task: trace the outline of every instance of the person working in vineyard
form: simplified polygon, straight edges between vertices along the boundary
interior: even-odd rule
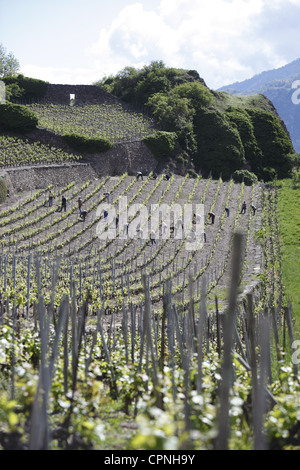
[[[53,195],[50,189],[49,193],[48,204],[49,202],[49,207],[52,207],[53,201]]]
[[[199,214],[194,213],[193,216],[192,224],[193,222],[193,224],[200,223],[201,219],[201,215]]]
[[[244,200],[241,208],[241,212],[239,213],[244,214],[246,213],[246,210],[247,206],[245,201]]]
[[[85,210],[81,210],[80,212],[80,216],[83,221],[84,222],[86,218],[87,214],[87,211]]]
[[[138,171],[136,175],[136,179],[139,180],[139,179],[143,180],[143,175],[141,171]]]
[[[177,218],[176,224],[174,228],[174,236],[177,237],[178,230],[181,230],[180,235],[181,237],[182,233],[183,229],[184,231],[184,227],[183,222],[181,218],[179,218],[178,220]]]
[[[137,236],[140,241],[140,244],[142,244],[143,234],[143,230],[144,229],[140,228],[140,224],[139,223],[136,229],[137,235]]]
[[[61,202],[61,206],[59,210],[58,208],[58,212],[61,212],[63,209],[66,213],[66,207],[67,201],[65,196],[62,196]]]
[[[123,235],[128,235],[129,225],[128,223],[124,223],[123,228]]]
[[[107,203],[109,203],[110,193],[108,192],[106,192],[103,194],[107,197],[106,198]]]
[[[82,204],[83,204],[81,197],[79,197],[78,200],[78,205],[79,213],[81,213]]]
[[[209,212],[208,214],[209,218],[210,216],[211,224],[214,224],[215,218],[215,214],[213,212]]]
[[[155,244],[156,246],[156,242],[155,233],[153,229],[150,234],[151,245],[153,246]]]
[[[253,216],[254,214],[255,216],[256,210],[256,206],[252,204],[251,207]]]

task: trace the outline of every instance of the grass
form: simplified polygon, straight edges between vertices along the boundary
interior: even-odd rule
[[[228,107],[247,108],[258,108],[262,109],[266,111],[272,112],[272,106],[269,101],[265,96],[259,94],[253,95],[237,95],[224,92],[218,92],[218,96],[215,100],[215,104],[219,111],[225,111]]]
[[[295,322],[294,329],[295,337],[300,338],[300,187],[294,188],[291,180],[281,180],[278,192],[278,215],[281,244],[282,262],[282,272],[286,298],[292,301],[293,311],[293,318]]]

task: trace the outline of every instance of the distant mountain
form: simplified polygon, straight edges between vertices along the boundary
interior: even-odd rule
[[[282,118],[290,134],[293,145],[296,152],[300,152],[300,102],[298,103],[300,96],[300,58],[280,68],[262,72],[246,80],[221,87],[218,91],[224,91],[231,94],[239,95],[262,94],[271,100],[281,118]]]

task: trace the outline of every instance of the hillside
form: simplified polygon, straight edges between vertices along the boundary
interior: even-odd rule
[[[210,90],[197,72],[165,67],[162,62],[155,62],[140,70],[128,67],[115,76],[106,78],[98,83],[103,89],[131,104],[136,103],[150,111],[164,131],[176,133],[181,150],[176,156],[179,161],[188,164],[197,171],[207,175],[211,173],[216,178],[221,174],[226,180],[237,170],[250,169],[260,179],[272,179],[276,173],[279,177],[288,176],[293,164],[291,156],[294,151],[290,138],[284,123],[279,117],[272,103],[263,96],[253,95],[250,99],[242,97],[233,100],[229,94]]]
[[[297,84],[293,86],[296,81],[300,79],[300,59],[298,59],[280,68],[263,72],[241,82],[237,82],[220,88],[220,91],[224,91],[236,95],[263,94],[272,101],[278,113],[285,123],[290,135],[296,152],[300,152],[300,134],[299,130],[300,106],[298,103]]]
[[[271,101],[261,95],[234,98],[228,93],[210,90],[197,72],[165,67],[162,63],[155,63],[140,70],[127,68],[115,77],[109,77],[92,86],[78,86],[45,84],[25,78],[7,79],[7,87],[11,87],[10,99],[24,104],[26,112],[22,119],[37,120],[40,133],[26,133],[27,137],[47,143],[47,139],[52,141],[52,146],[58,146],[67,152],[79,155],[86,161],[101,162],[97,166],[115,173],[125,171],[167,171],[179,174],[193,173],[228,180],[238,172],[237,177],[241,179],[247,175],[240,171],[249,171],[253,173],[251,177],[265,180],[288,177],[294,164],[294,149],[284,122],[279,117]],[[14,95],[14,89],[23,86],[24,91]],[[2,124],[4,131],[7,120],[3,115]],[[114,160],[113,165],[108,164]]]
[[[298,449],[299,445],[299,386],[297,362],[294,358],[294,320],[282,277],[281,248],[277,209],[278,187],[258,181],[258,177],[289,174],[292,148],[289,136],[272,103],[262,95],[240,96],[209,90],[196,72],[171,69],[155,64],[142,73],[130,69],[117,78],[110,77],[100,86],[49,85],[18,77],[31,93],[22,92],[22,104],[8,103],[1,109],[0,162],[0,450],[109,450],[112,456],[120,450],[145,451],[191,451],[203,450]],[[242,172],[240,182],[229,176],[246,167],[258,174]]]

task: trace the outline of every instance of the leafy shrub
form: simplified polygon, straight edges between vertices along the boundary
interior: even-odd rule
[[[233,179],[236,183],[240,183],[244,181],[245,184],[249,186],[256,183],[258,180],[257,176],[253,173],[247,170],[236,170],[233,174]]]
[[[75,150],[88,153],[105,152],[112,148],[113,144],[109,140],[102,138],[89,138],[81,135],[75,134],[66,134],[62,136],[66,143]]]
[[[16,77],[12,76],[3,78],[4,83],[6,84],[7,96],[9,100],[20,99],[36,100],[44,97],[47,91],[49,83],[41,80],[27,77],[20,74]]]
[[[245,162],[245,154],[242,142],[238,130],[230,124],[225,115],[215,109],[207,109],[203,108],[198,110],[194,119],[197,144],[198,149],[194,161],[196,171],[201,170],[205,172],[211,172],[213,177],[218,178],[222,172],[223,179],[228,179],[235,170],[240,169]]]
[[[265,168],[274,169],[279,178],[284,178],[289,176],[293,166],[292,158],[290,156],[294,151],[293,146],[290,139],[283,129],[277,117],[269,112],[255,108],[247,108],[246,111],[250,118],[253,125],[255,138],[263,154],[263,160],[261,166],[256,169],[255,171],[259,178],[266,178],[266,173]]]
[[[246,162],[250,164],[253,171],[262,165],[263,156],[262,152],[257,143],[256,138],[254,134],[254,128],[249,116],[245,110],[241,108],[231,107],[226,110],[226,117],[237,129],[241,138],[245,152],[245,158]]]
[[[1,203],[5,202],[7,194],[7,186],[5,178],[1,177],[0,178],[0,203]]]
[[[10,103],[0,105],[0,123],[5,129],[9,129],[21,131],[25,131],[34,129],[38,123],[38,119],[34,112],[24,106]]]
[[[146,144],[153,154],[158,160],[164,161],[171,157],[175,149],[177,141],[177,134],[174,132],[158,131],[153,134],[143,139],[144,143]]]

